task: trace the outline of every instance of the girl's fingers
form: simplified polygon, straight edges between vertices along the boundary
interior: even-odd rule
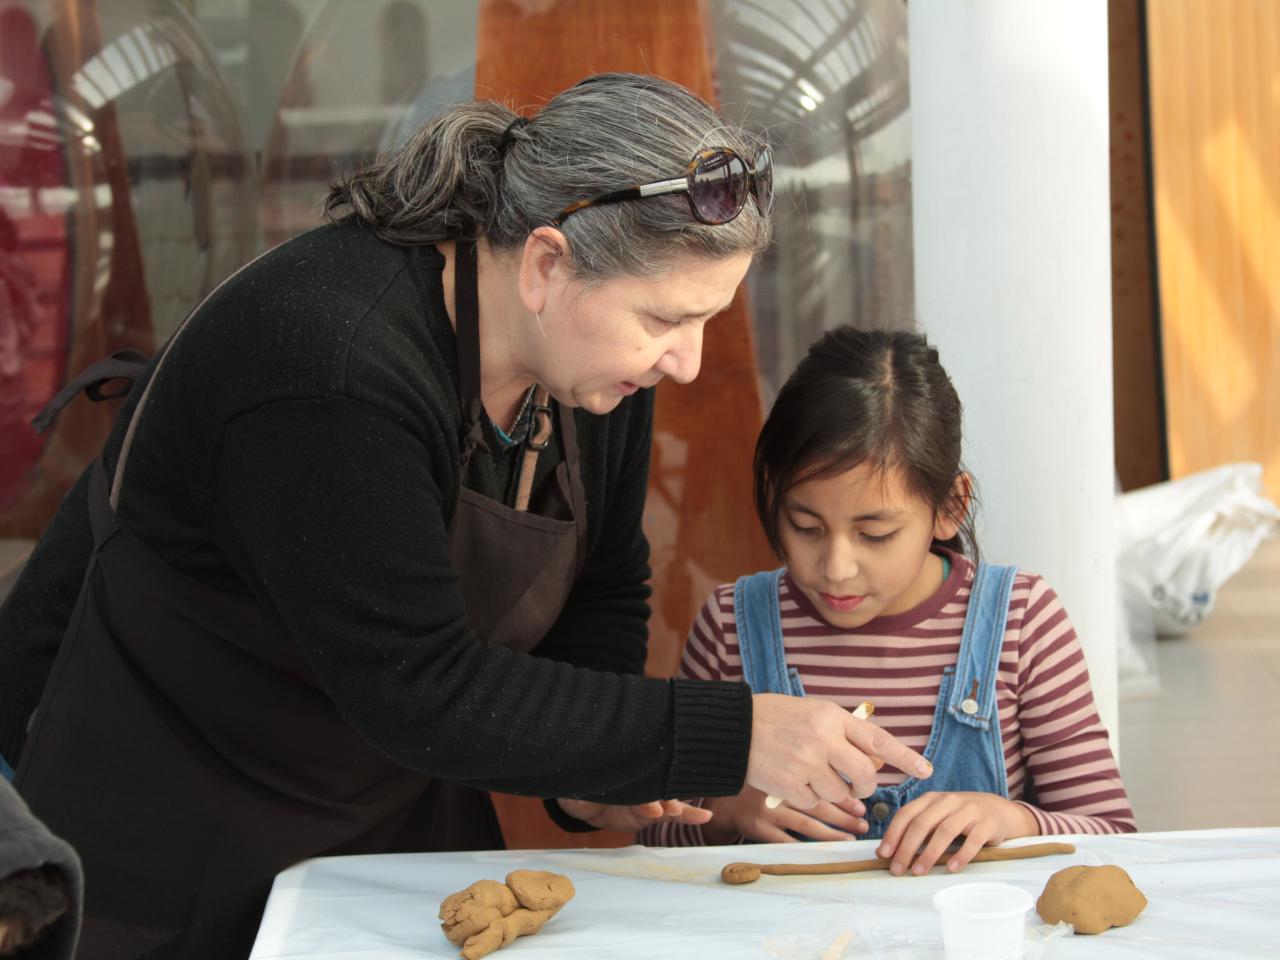
[[[844,804],[831,804],[827,803],[805,812],[810,817],[820,821],[831,827],[850,832],[858,832],[858,825],[864,822],[861,817],[848,811]]]
[[[915,857],[917,852],[932,834],[937,826],[950,811],[947,804],[938,803],[923,809],[911,822],[892,856],[891,873],[896,876],[901,876]],[[894,819],[902,815],[902,810]]]
[[[927,793],[903,806],[892,819],[877,850],[877,856],[887,859],[893,857],[906,831],[920,814],[937,800],[939,794]]]
[[[778,818],[776,822],[779,826],[815,841],[840,841],[857,839],[852,833],[842,831],[812,816],[808,816],[794,811],[789,811],[786,815]]]
[[[771,823],[759,823],[749,838],[768,843],[796,843],[801,842],[781,828]]]
[[[947,869],[953,872],[958,871],[971,862],[976,853],[991,839],[990,831],[979,828],[970,832],[957,852],[949,858],[947,864]]]
[[[704,808],[685,804],[683,810],[674,818],[683,823],[694,825],[708,823],[712,817],[712,811]]]
[[[836,805],[840,809],[853,816],[859,818],[864,818],[866,814],[866,807],[863,801],[850,795]]]
[[[912,873],[918,876],[926,874],[955,841],[957,837],[974,827],[974,812],[962,809],[939,821],[922,852],[917,856],[911,868]]]

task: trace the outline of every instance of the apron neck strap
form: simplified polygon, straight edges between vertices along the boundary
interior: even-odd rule
[[[456,242],[454,268],[456,319],[457,355],[459,370],[459,397],[464,419],[464,430],[479,421],[482,415],[479,323],[478,310],[478,276],[475,240],[460,240]]]

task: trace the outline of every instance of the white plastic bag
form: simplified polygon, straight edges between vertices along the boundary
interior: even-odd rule
[[[1213,609],[1218,588],[1247,562],[1261,541],[1280,532],[1280,509],[1261,493],[1261,464],[1238,462],[1120,495],[1117,499],[1118,571],[1123,603],[1147,607],[1152,613],[1156,634],[1180,635],[1203,621]]]

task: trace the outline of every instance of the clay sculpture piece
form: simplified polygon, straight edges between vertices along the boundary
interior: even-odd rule
[[[1100,866],[1072,866],[1059,871],[1051,876],[1036,905],[1037,911],[1046,922],[1052,924],[1064,921],[1072,925],[1077,934],[1099,934],[1111,928],[1130,924],[1145,908],[1148,902],[1124,869],[1114,865]]]
[[[721,877],[723,882],[731,884],[742,884],[754,882],[763,874],[776,875],[809,875],[851,873],[888,869],[892,860],[878,858],[865,860],[802,864],[764,864],[737,862],[729,864],[722,869]],[[984,847],[975,854],[971,862],[1004,861],[1074,853],[1076,848],[1070,844],[1057,842],[1026,845],[1019,847]]]
[[[490,880],[481,880],[446,898],[442,903],[438,914],[446,937],[453,943],[462,947],[461,956],[468,960],[477,960],[523,936],[535,933],[575,895],[575,889],[569,878],[555,873],[521,870],[507,875],[505,884]]]

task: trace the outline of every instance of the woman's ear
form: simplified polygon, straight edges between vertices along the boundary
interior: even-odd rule
[[[935,540],[946,542],[956,536],[968,517],[972,499],[972,479],[968,473],[962,472],[956,476],[946,501],[935,515],[933,536]]]
[[[541,313],[551,292],[572,277],[572,260],[568,241],[560,230],[549,226],[541,226],[532,231],[526,239],[522,252],[518,277],[519,295],[526,309],[534,313]]]

